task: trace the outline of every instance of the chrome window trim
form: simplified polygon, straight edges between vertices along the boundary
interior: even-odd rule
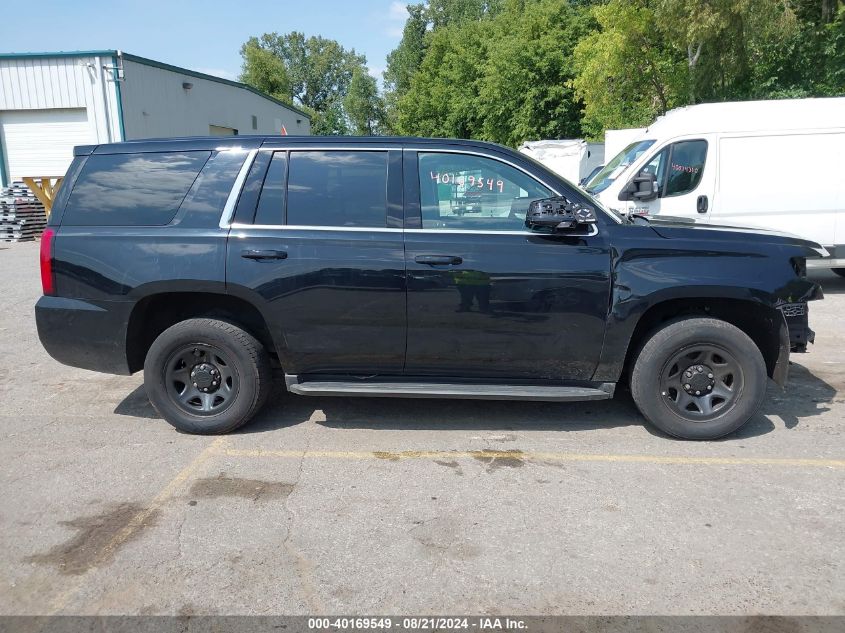
[[[555,236],[555,234],[541,233],[528,230],[519,230],[509,231],[461,229],[410,229],[382,227],[350,227],[290,225],[260,225],[245,223],[234,223],[229,226],[233,230],[246,230],[251,229],[284,231],[282,230],[304,231],[368,232],[391,233],[435,234],[504,235],[541,236]],[[590,237],[598,234],[598,227],[592,223],[588,232],[584,234],[572,234],[571,237]],[[556,236],[566,237],[567,233],[561,233]]]
[[[442,234],[471,234],[494,235],[519,235],[542,236],[558,236],[563,237],[568,235],[565,233],[556,234],[552,233],[543,233],[527,230],[503,230],[499,231],[495,230],[452,229],[403,229],[407,233]],[[584,234],[571,234],[570,237],[590,237],[598,234],[598,227],[594,224],[589,224],[590,228],[588,232]]]
[[[382,227],[359,227],[288,225],[262,225],[243,223],[231,223],[239,194],[251,166],[258,152],[335,151],[395,151],[407,150],[426,153],[448,153],[469,155],[499,161],[523,173],[541,184],[557,196],[562,195],[560,191],[522,167],[497,154],[477,149],[460,149],[406,145],[362,147],[350,143],[351,147],[346,145],[313,145],[266,147],[250,150],[229,195],[220,222],[220,228],[228,228],[240,230],[252,228],[263,230],[297,230],[346,231],[359,232],[364,231],[455,234],[508,235],[544,235],[530,231],[504,231],[461,229],[410,229]],[[596,208],[618,224],[622,222],[597,204]],[[598,228],[594,223],[583,237],[589,237],[598,234]]]
[[[351,143],[350,146],[308,146],[304,145],[298,146],[263,146],[257,151],[266,152],[277,152],[318,151],[401,151],[402,145],[391,146],[355,146]]]
[[[493,153],[486,153],[482,150],[447,149],[435,148],[426,148],[415,146],[407,146],[403,149],[426,153],[451,153],[472,155],[498,161],[506,164],[522,172],[529,177],[538,182],[558,196],[562,195],[559,190],[549,184],[527,170],[503,157]],[[616,223],[621,225],[621,221],[612,214],[603,208],[597,200],[592,200],[592,204],[607,217]],[[593,235],[599,233],[596,227],[596,233],[590,233]]]
[[[230,228],[234,230],[254,229],[267,230],[286,230],[301,231],[305,230],[316,231],[332,231],[355,232],[403,232],[402,228],[378,227],[365,227],[359,226],[351,227],[312,225],[265,225],[245,223],[231,223]]]
[[[250,169],[258,152],[256,148],[247,152],[243,163],[236,177],[225,204],[220,219],[219,226],[222,230],[230,228],[234,214],[236,204]],[[234,148],[226,151],[233,151],[237,152],[244,151],[240,148]]]

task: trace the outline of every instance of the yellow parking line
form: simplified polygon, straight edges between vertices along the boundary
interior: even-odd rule
[[[719,457],[671,456],[632,454],[605,454],[546,452],[524,452],[516,450],[436,451],[395,451],[277,450],[218,448],[217,454],[235,457],[262,457],[300,459],[304,458],[317,459],[340,459],[363,460],[378,459],[392,461],[415,459],[518,459],[527,461],[638,463],[655,464],[777,466],[806,467],[845,468],[845,460],[788,458]]]
[[[50,606],[50,616],[60,611],[77,595],[84,585],[85,579],[90,571],[99,568],[111,555],[115,550],[132,537],[138,530],[142,529],[151,516],[163,506],[207,460],[220,451],[226,442],[226,438],[219,437],[210,444],[195,458],[172,479],[168,483],[144,509],[135,514],[129,521],[98,553],[88,572],[81,575],[53,600]]]

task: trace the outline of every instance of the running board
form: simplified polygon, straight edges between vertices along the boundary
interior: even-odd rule
[[[411,398],[442,398],[490,400],[541,401],[578,401],[612,399],[615,385],[611,383],[602,383],[600,388],[580,386],[550,386],[487,384],[404,382],[392,381],[378,382],[372,381],[309,380],[301,382],[288,381],[288,388],[292,393],[311,396],[353,396]]]

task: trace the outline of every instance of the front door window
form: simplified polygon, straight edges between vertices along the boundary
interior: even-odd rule
[[[532,200],[550,197],[552,192],[522,171],[496,160],[479,156],[454,153],[419,153],[419,169],[422,224],[423,229],[505,231],[523,230],[525,226],[525,215]]]
[[[680,141],[672,145],[665,190],[662,195],[666,197],[681,195],[695,190],[701,180],[707,153],[707,142],[703,140]]]

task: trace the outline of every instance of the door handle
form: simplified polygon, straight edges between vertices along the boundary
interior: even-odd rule
[[[701,195],[697,197],[696,208],[698,213],[706,213],[708,209],[708,197],[705,195]]]
[[[287,252],[275,250],[263,250],[245,249],[240,253],[243,258],[261,261],[266,260],[281,260],[287,258]]]
[[[458,256],[442,255],[417,255],[415,258],[415,262],[422,264],[433,265],[458,265],[462,263],[462,258]]]

